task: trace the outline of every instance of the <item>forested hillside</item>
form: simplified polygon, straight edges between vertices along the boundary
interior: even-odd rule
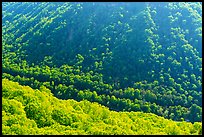
[[[111,111],[106,107],[102,106],[97,103],[92,103],[88,101],[84,101],[78,102],[72,99],[66,100],[57,99],[57,98],[53,96],[50,90],[45,88],[41,88],[40,90],[34,90],[27,86],[22,86],[15,82],[12,82],[6,79],[3,79],[3,86],[2,90],[3,94],[2,100],[3,104],[2,109],[2,134],[23,135],[31,134],[33,135],[37,134],[39,135],[44,134],[65,135],[85,135],[89,134],[94,135],[116,135],[121,134],[125,135],[150,134],[163,134],[168,135],[183,134],[201,134],[202,132],[201,123],[195,122],[194,124],[187,122],[175,122],[171,120],[168,120],[154,114],[147,114],[140,112],[119,112]]]
[[[202,11],[202,3],[196,2],[158,3],[158,2],[123,3],[109,2],[111,3],[97,2],[84,3],[82,2],[27,2],[2,2],[2,77],[30,87],[34,89],[48,88],[59,99],[73,99],[77,101],[86,100],[92,102],[96,102],[118,112],[108,112],[118,115],[139,115],[139,114],[156,117],[154,114],[169,119],[176,121],[202,122]],[[133,129],[128,133],[132,134],[136,133],[143,134],[139,131],[135,133]],[[78,103],[69,100],[61,102],[72,102],[77,105]],[[80,131],[82,133],[92,133],[90,128],[90,132]],[[140,113],[138,112],[153,113],[149,114]],[[149,131],[143,131],[145,135]],[[161,133],[152,131],[150,133]],[[162,131],[165,134],[170,132]],[[50,111],[42,113],[52,113]]]

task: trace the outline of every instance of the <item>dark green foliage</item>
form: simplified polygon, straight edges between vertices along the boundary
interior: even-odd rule
[[[23,85],[27,85],[35,89],[45,90],[46,86],[57,98],[64,99],[73,99],[80,101],[85,99],[93,102],[97,102],[108,107],[112,110],[119,111],[140,111],[153,113],[163,117],[179,121],[185,120],[193,122],[202,121],[202,56],[202,4],[197,2],[193,3],[122,3],[78,3],[60,2],[20,3],[2,3],[2,64],[3,78],[18,82]],[[38,104],[32,104],[32,101],[25,109],[26,113],[30,119],[38,119],[38,122],[48,126],[53,123],[53,119],[63,125],[70,126],[71,119],[60,110],[55,110],[51,117],[46,117],[48,112]],[[41,109],[42,116],[36,117],[35,108]],[[3,93],[3,96],[12,97],[6,93]],[[26,109],[33,110],[27,113]],[[53,134],[54,131],[47,131]],[[15,95],[20,95],[20,91]]]

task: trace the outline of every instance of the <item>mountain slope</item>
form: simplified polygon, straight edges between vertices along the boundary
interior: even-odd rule
[[[18,82],[23,85],[28,85],[35,89],[45,86],[50,89],[55,96],[61,99],[74,99],[78,101],[86,99],[92,102],[97,102],[108,107],[112,110],[121,111],[135,111],[150,112],[169,119],[180,121],[184,120],[193,122],[202,121],[202,48],[202,4],[198,2],[194,3],[111,3],[69,3],[65,2],[37,3],[22,3],[3,3],[2,14],[2,41],[3,49],[2,62],[3,77]]]

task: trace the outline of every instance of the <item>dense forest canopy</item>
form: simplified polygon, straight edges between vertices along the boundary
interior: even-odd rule
[[[153,113],[159,116],[176,121],[202,122],[202,2],[135,2],[133,3],[123,2],[17,2],[2,2],[2,77],[19,83],[19,84],[29,86],[34,89],[48,88],[57,98],[65,100],[73,99],[77,101],[86,100],[92,102],[96,102],[107,107],[111,110],[128,112],[132,111],[137,112]]]
[[[187,122],[177,122],[170,120],[164,118],[150,113],[148,114],[140,112],[119,112],[111,111],[106,107],[102,106],[97,103],[92,103],[88,101],[82,101],[78,102],[72,99],[66,100],[60,100],[53,96],[50,90],[46,88],[42,88],[39,90],[34,90],[27,86],[22,86],[15,82],[10,81],[7,79],[3,79],[3,85],[2,89],[3,93],[2,102],[3,102],[2,109],[2,133],[5,134],[19,135],[34,134],[40,135],[44,134],[51,135],[91,135],[129,135],[154,134],[171,135],[202,134],[202,126],[200,122],[195,122],[194,124]]]

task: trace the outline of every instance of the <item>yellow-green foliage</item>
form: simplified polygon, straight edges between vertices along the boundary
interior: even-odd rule
[[[134,135],[141,134],[168,134],[202,134],[202,124],[197,122],[193,124],[189,122],[177,122],[170,120],[164,118],[151,113],[133,112],[119,112],[111,111],[106,107],[102,106],[97,103],[92,103],[86,100],[79,102],[72,100],[62,100],[58,99],[52,95],[52,93],[48,92],[47,89],[35,90],[27,86],[22,86],[15,82],[10,81],[6,79],[3,79],[3,85],[2,90],[3,94],[2,101],[2,133],[5,134],[54,134],[71,135],[78,134],[80,135],[85,134],[100,135],[105,134],[109,135],[120,134],[130,134]]]

